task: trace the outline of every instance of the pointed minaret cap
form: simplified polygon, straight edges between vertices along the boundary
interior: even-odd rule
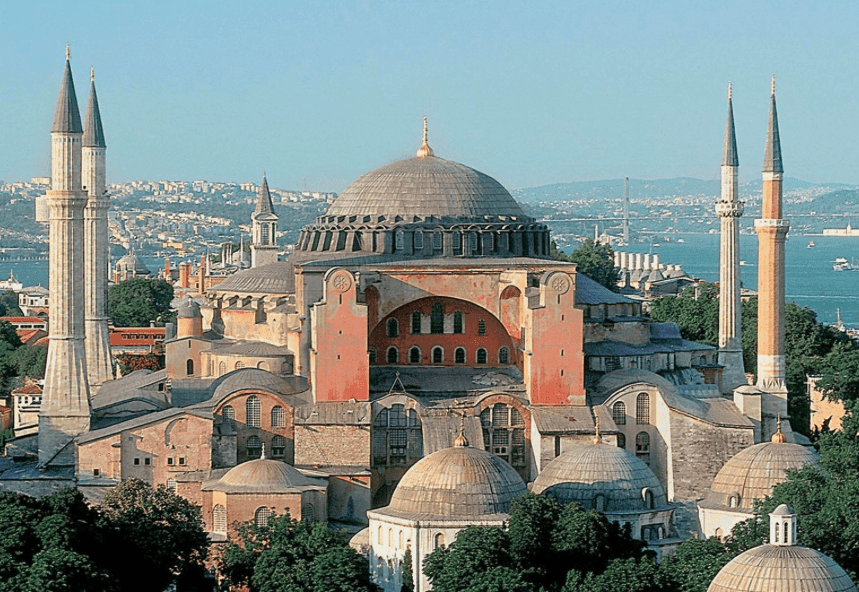
[[[780,413],[777,417],[777,429],[771,438],[771,442],[778,444],[787,442],[786,436],[782,433],[781,428],[782,419]]]
[[[781,153],[775,94],[775,80],[773,75],[771,86],[771,100],[763,169],[763,173],[783,173],[782,153]]]
[[[728,109],[722,165],[737,167],[739,164],[734,122],[732,103],[732,86],[730,82],[728,84]]]
[[[423,141],[421,147],[416,151],[416,156],[421,158],[430,156],[434,156],[433,150],[429,147],[428,142],[428,133],[427,116],[424,116],[423,121]]]
[[[82,142],[82,146],[89,147],[98,147],[105,148],[106,146],[100,113],[94,81],[94,68],[91,68],[91,83],[89,99],[85,118]]]
[[[81,133],[83,132],[79,110],[74,87],[70,65],[70,52],[68,44],[66,50],[66,62],[55,112],[55,116],[51,130],[52,133]]]
[[[262,183],[258,192],[258,196],[254,213],[255,215],[263,213],[273,213],[273,205],[265,172],[263,171]]]

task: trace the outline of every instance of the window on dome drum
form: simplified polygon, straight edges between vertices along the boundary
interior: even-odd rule
[[[422,231],[418,230],[414,232],[414,249],[417,251],[423,250],[424,246],[424,236]]]
[[[313,504],[307,503],[302,505],[301,514],[301,521],[308,523],[312,523],[316,521],[315,510]]]
[[[280,428],[285,427],[285,414],[283,406],[273,406],[271,413],[271,428]]]
[[[226,526],[227,522],[226,517],[226,510],[224,506],[220,504],[218,504],[213,507],[213,531],[222,534],[226,533]]]
[[[442,347],[437,346],[432,349],[432,358],[433,364],[442,364],[444,361],[444,352]]]
[[[222,361],[219,364],[219,376],[221,376],[225,374],[227,370],[226,363]]]
[[[266,527],[271,516],[272,512],[270,508],[266,507],[261,507],[256,510],[254,518],[257,527]]]
[[[617,401],[612,407],[612,416],[613,420],[616,425],[626,425],[626,412],[625,403],[621,401]]]
[[[433,249],[439,251],[443,249],[442,233],[439,229],[433,232]]]
[[[246,422],[249,427],[260,427],[261,419],[261,408],[260,399],[255,396],[250,396],[246,402]]]
[[[194,360],[189,358],[186,362],[186,374],[190,376],[194,374]]]
[[[442,334],[444,330],[444,308],[440,301],[432,304],[430,319],[430,332],[433,334]]]
[[[398,351],[396,347],[390,346],[387,350],[386,359],[388,364],[397,364],[399,361]]]
[[[498,356],[498,360],[499,364],[509,364],[509,349],[505,346],[499,347]]]
[[[261,442],[259,437],[254,435],[248,438],[246,447],[247,451],[247,456],[252,457],[257,457],[261,455]]]
[[[374,366],[377,362],[377,353],[375,349],[376,348],[369,348],[368,351],[369,364]]]
[[[403,251],[404,247],[404,233],[401,229],[395,232],[395,251]]]
[[[636,413],[636,423],[640,425],[646,425],[650,423],[650,398],[648,393],[642,392],[637,396]]]
[[[650,435],[646,432],[639,432],[636,437],[636,455],[648,465],[650,462]]]
[[[605,370],[607,372],[611,372],[620,369],[620,360],[618,356],[608,356],[604,358]]]
[[[398,337],[399,333],[399,329],[398,322],[396,318],[389,318],[386,324],[386,333],[387,337]]]
[[[409,349],[409,364],[419,364],[421,360],[421,350],[416,346],[414,346]]]
[[[244,363],[241,361],[237,361],[235,364],[235,369],[240,369],[244,367]]]
[[[485,336],[486,334],[486,322],[483,318],[478,321],[478,335],[481,336]]]
[[[229,422],[232,427],[235,427],[235,411],[233,407],[229,405],[222,407],[221,414],[225,422]]]
[[[434,537],[433,542],[434,540],[434,550],[445,546],[445,537],[443,533],[437,533]]]
[[[457,347],[454,352],[454,362],[457,364],[466,364],[466,351],[464,347]]]
[[[623,448],[625,448],[626,444],[626,438],[624,434],[623,433],[619,433],[618,435],[617,433],[617,446]]]
[[[594,499],[594,510],[598,512],[606,512],[606,496],[603,494],[597,494]]]
[[[463,320],[463,313],[460,311],[455,311],[453,319],[453,333],[460,334],[464,333]]]
[[[484,348],[478,348],[476,352],[476,363],[479,365],[483,365],[487,363],[487,350]]]
[[[284,437],[279,435],[275,435],[272,439],[271,449],[271,453],[273,457],[284,457],[285,451],[286,441]]]
[[[645,488],[644,493],[644,497],[645,505],[647,509],[654,509],[655,505],[655,500],[653,492],[649,489]]]
[[[525,421],[518,409],[510,405],[498,403],[491,407],[484,409],[480,415],[484,439],[485,449],[499,456],[518,469],[525,469],[527,465],[527,447],[525,435]]]
[[[421,424],[416,411],[412,409],[406,410],[403,404],[395,404],[389,409],[380,410],[373,422],[372,437],[373,459],[374,466],[402,466],[411,464],[423,456]]]
[[[421,315],[420,311],[413,311],[411,315],[411,333],[415,335],[421,334]]]
[[[176,480],[171,478],[167,480],[166,485],[167,489],[173,493],[177,493],[178,491],[178,484]]]

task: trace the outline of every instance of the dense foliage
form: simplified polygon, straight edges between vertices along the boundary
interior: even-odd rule
[[[164,368],[164,357],[151,353],[147,354],[122,354],[116,357],[117,364],[122,375],[125,375],[138,370],[146,369],[156,371],[160,370]]]
[[[550,246],[550,256],[557,260],[572,262],[577,265],[577,271],[596,281],[612,291],[617,291],[617,270],[614,265],[614,252],[610,246],[588,239],[568,255],[559,249],[553,240]]]
[[[28,376],[34,378],[43,378],[47,359],[47,346],[29,346],[22,344],[12,324],[5,321],[0,321],[0,384],[5,384],[9,378],[20,376]]]
[[[133,278],[113,285],[109,288],[107,305],[109,317],[116,326],[127,327],[149,326],[151,322],[161,325],[174,319],[175,313],[171,312],[170,304],[173,299],[173,288],[171,284],[163,280],[140,278]]]
[[[810,436],[810,412],[806,386],[806,374],[819,374],[824,377],[823,384],[829,384],[833,379],[833,373],[838,373],[839,359],[847,352],[855,352],[857,348],[846,335],[817,322],[816,313],[807,307],[800,307],[792,302],[787,302],[785,309],[785,328],[786,382],[788,390],[788,408],[792,430]],[[715,284],[704,283],[687,287],[676,297],[669,296],[652,302],[651,316],[655,321],[676,322],[685,338],[718,347],[719,288]],[[754,374],[757,364],[757,298],[742,302],[742,324],[743,354],[745,370]],[[859,396],[859,385],[856,390]]]
[[[0,317],[19,317],[24,316],[22,311],[18,305],[18,295],[13,291],[10,290],[0,293]]]
[[[252,521],[237,525],[237,539],[229,542],[220,559],[219,570],[230,585],[246,587],[250,592],[375,592],[379,588],[370,581],[367,559],[350,547],[344,533],[330,530],[326,524],[296,521],[287,514],[270,518],[266,526],[258,526]]]
[[[202,562],[207,554],[207,540],[197,507],[163,488],[154,489],[137,480],[126,480],[107,496],[100,507],[91,507],[77,490],[65,489],[39,500],[10,492],[0,492],[0,521],[4,526],[4,535],[0,539],[0,592],[161,592],[174,582],[183,582],[177,588],[178,592],[204,589]]]

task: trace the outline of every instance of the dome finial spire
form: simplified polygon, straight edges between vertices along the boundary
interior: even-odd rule
[[[774,95],[775,93],[775,77],[773,73],[771,80],[771,95]]]
[[[729,100],[732,99],[732,84],[729,80],[728,85],[728,91],[727,89],[728,94],[728,98]]]
[[[67,42],[65,56],[66,54],[66,60],[69,61],[70,59],[70,44],[71,43]]]
[[[423,139],[421,147],[417,150],[416,156],[421,158],[429,156],[435,156],[432,150],[428,144],[428,131],[427,116],[423,116]]]
[[[594,444],[599,444],[602,442],[600,434],[600,418],[598,413],[595,413],[595,435],[593,440]]]
[[[94,82],[94,68],[95,67],[91,66],[91,83]]]
[[[470,446],[468,441],[464,434],[465,425],[465,411],[463,411],[460,417],[460,428],[459,435],[455,439],[453,443],[453,447],[466,447]]]
[[[261,446],[261,454],[260,458],[261,460],[265,460],[266,459],[265,452],[265,443],[262,443]]]
[[[781,428],[782,418],[779,412],[777,416],[777,422],[776,431],[773,435],[771,439],[771,443],[784,443],[787,441],[785,436],[782,432]]]

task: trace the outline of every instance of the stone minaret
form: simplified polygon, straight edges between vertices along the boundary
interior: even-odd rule
[[[45,200],[49,211],[50,338],[43,397],[39,417],[39,465],[74,465],[74,449],[69,444],[74,437],[90,428],[90,403],[84,345],[84,210],[88,196],[82,189],[81,175],[82,141],[83,132],[71,72],[67,47],[65,68],[51,133],[51,161],[52,183]]]
[[[265,174],[264,172],[262,182],[259,191],[255,210],[252,215],[251,267],[257,267],[278,261],[277,252],[278,248],[276,236],[278,216],[274,213],[271,197]]]
[[[105,168],[106,146],[94,82],[94,74],[91,70],[91,83],[89,101],[85,117],[82,147],[82,165],[83,187],[88,192],[88,201],[84,211],[85,227],[84,249],[85,253],[85,287],[86,305],[85,316],[88,381],[94,391],[106,381],[113,378],[106,306],[107,282],[109,267],[109,253],[107,213],[109,206],[105,180]]]
[[[783,169],[776,108],[775,85],[773,77],[768,128],[763,169],[762,211],[761,218],[755,221],[755,228],[758,235],[759,250],[758,267],[758,378],[757,387],[763,392],[761,401],[762,421],[762,437],[766,439],[776,432],[776,417],[787,418],[787,390],[785,380],[785,361],[784,350],[785,328],[785,242],[789,227],[789,221],[782,218],[782,189]]]
[[[732,90],[729,82],[728,93],[727,120],[721,170],[721,196],[716,205],[716,211],[721,221],[720,266],[719,350],[718,361],[723,367],[721,389],[723,393],[728,394],[735,388],[746,383],[743,361],[741,324],[739,219],[744,211],[744,203],[738,199],[738,168],[739,164],[736,141],[732,104]]]

